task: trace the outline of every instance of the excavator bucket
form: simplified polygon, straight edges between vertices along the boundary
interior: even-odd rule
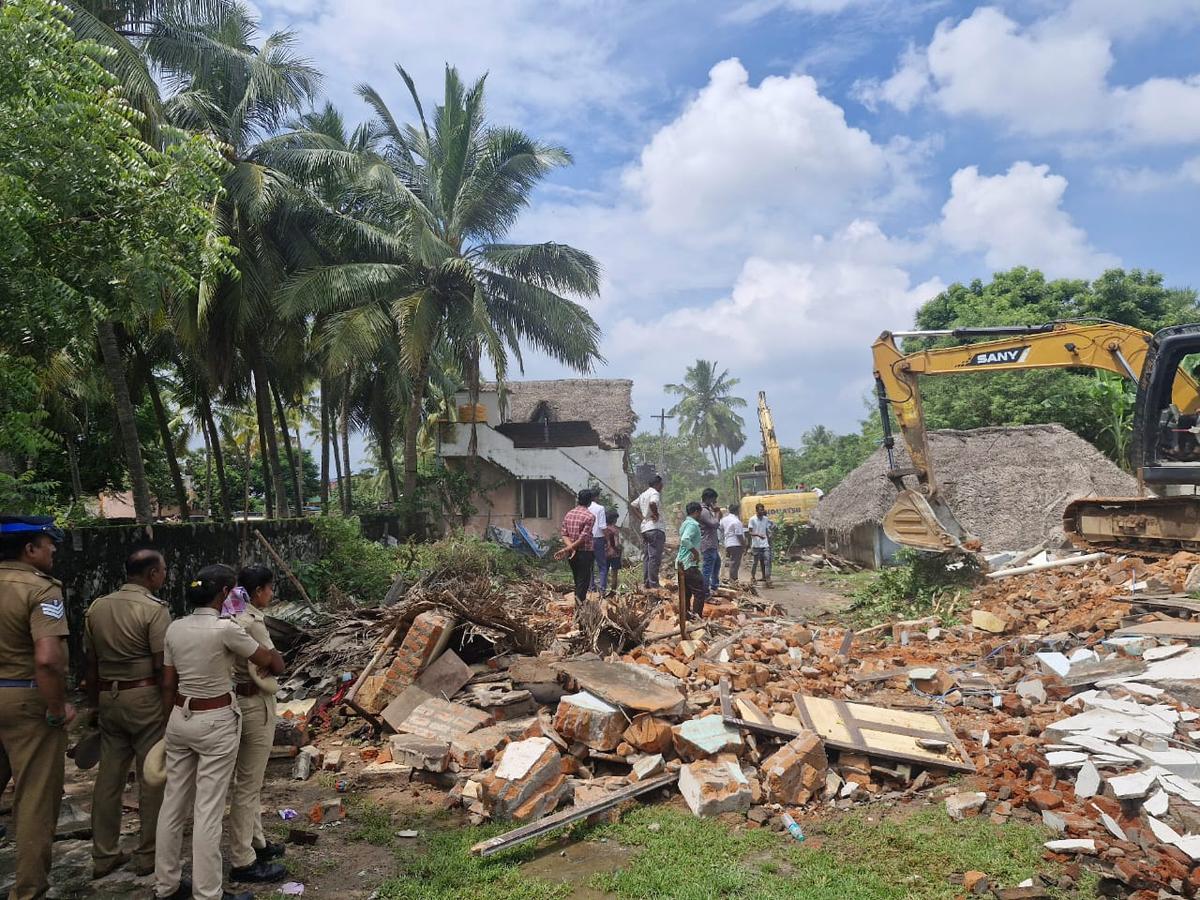
[[[958,551],[966,552],[977,549],[979,542],[962,528],[948,508],[939,499],[931,503],[927,497],[915,490],[903,490],[897,496],[891,508],[884,516],[882,524],[885,535],[898,545],[935,552]]]

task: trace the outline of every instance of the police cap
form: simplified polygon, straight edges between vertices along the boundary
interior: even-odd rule
[[[61,544],[65,538],[62,530],[56,526],[53,517],[43,516],[0,515],[0,538],[5,538],[43,534],[49,537],[56,543]]]

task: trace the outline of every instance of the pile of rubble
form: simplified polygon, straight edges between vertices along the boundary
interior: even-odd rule
[[[737,814],[747,827],[785,828],[788,815],[802,822],[830,807],[911,799],[944,802],[949,816],[1041,821],[1062,835],[1046,845],[1047,858],[1066,864],[1063,886],[1077,877],[1081,856],[1100,868],[1111,893],[1156,898],[1158,890],[1193,896],[1200,883],[1200,712],[1200,647],[1200,624],[1186,619],[1200,604],[1180,596],[1200,557],[1183,554],[1152,564],[1126,558],[994,580],[975,591],[965,622],[945,625],[932,618],[854,632],[835,624],[786,621],[752,592],[722,589],[701,620],[681,635],[670,593],[646,597],[638,642],[609,619],[608,646],[576,628],[572,599],[546,586],[514,589],[514,607],[496,623],[495,586],[475,605],[469,588],[445,584],[397,604],[398,615],[378,621],[368,661],[336,695],[304,710],[311,727],[292,740],[310,740],[314,721],[326,722],[314,746],[297,752],[355,777],[421,781],[445,788],[447,805],[462,805],[472,821],[503,820],[526,825],[481,847],[486,854],[578,819],[602,815],[641,794],[676,789],[695,815]],[[1012,896],[1041,896],[1042,885],[1007,889]],[[364,738],[353,758],[342,751]]]

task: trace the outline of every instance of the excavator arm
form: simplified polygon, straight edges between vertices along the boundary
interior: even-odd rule
[[[965,328],[941,331],[885,332],[872,345],[876,388],[890,461],[893,444],[889,413],[893,413],[912,460],[911,469],[897,468],[892,460],[888,475],[900,493],[883,522],[885,534],[899,544],[930,550],[978,549],[980,543],[962,527],[944,501],[930,455],[919,384],[920,376],[1053,368],[1090,368],[1110,371],[1136,382],[1140,378],[1152,335],[1128,326],[1112,323],[1083,324],[1058,322],[1035,326],[1005,326],[993,328]],[[997,340],[923,350],[905,355],[895,341],[905,337],[951,337],[965,339],[1001,335]],[[1183,413],[1200,411],[1200,385],[1184,372],[1173,382],[1172,401]],[[903,480],[907,475],[916,478],[916,491],[906,489]]]
[[[784,490],[784,485],[781,450],[776,437],[773,422],[773,417],[767,404],[765,391],[759,391],[758,396],[758,413],[763,451],[763,458],[767,475],[767,489],[773,491]]]

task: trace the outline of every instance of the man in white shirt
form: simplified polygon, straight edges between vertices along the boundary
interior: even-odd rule
[[[588,509],[596,519],[592,529],[594,562],[594,567],[591,579],[591,587],[593,591],[597,590],[597,582],[596,571],[599,570],[599,594],[604,595],[607,585],[607,562],[605,532],[606,524],[606,511],[604,506],[598,502],[599,491],[595,489],[590,489],[591,499]]]
[[[661,490],[663,485],[662,476],[655,475],[650,481],[646,490],[635,500],[634,507],[641,515],[640,533],[643,541],[644,561],[643,586],[647,588],[656,588],[660,586],[659,575],[666,539],[665,523],[662,508]]]
[[[771,578],[771,561],[770,534],[775,524],[767,517],[765,506],[759,502],[756,506],[756,515],[748,521],[748,530],[750,535],[752,556],[751,573],[751,582],[754,582],[756,569],[761,565],[763,574],[763,580],[766,587],[772,587]]]
[[[725,516],[721,518],[719,525],[729,570],[729,579],[735,583],[738,579],[740,564],[744,553],[746,541],[746,530],[738,515],[740,505],[733,503],[729,508]]]

